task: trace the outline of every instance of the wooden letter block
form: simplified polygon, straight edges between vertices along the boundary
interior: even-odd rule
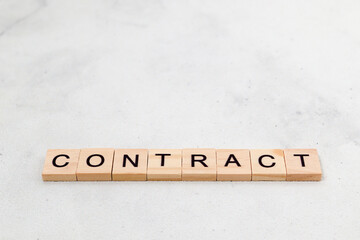
[[[246,149],[220,149],[216,151],[217,153],[217,181],[251,181],[251,175],[252,171],[251,170],[250,151]]]
[[[216,154],[215,149],[184,149],[183,152],[182,176],[182,180],[187,181],[216,181]]]
[[[269,149],[267,150],[250,150],[251,157],[252,173],[252,181],[286,181],[286,171],[283,150],[277,149]]]
[[[115,152],[114,163],[112,175],[114,181],[146,181],[147,179],[146,172],[147,174],[147,165],[148,153],[147,149],[116,149]]]
[[[80,149],[49,149],[46,154],[46,158],[42,174],[43,181],[77,181],[76,175],[76,171],[79,159]]]
[[[159,181],[181,181],[182,177],[182,169],[181,171],[182,163],[182,151],[179,149],[170,149],[172,150],[164,149],[150,149],[149,152],[148,164],[147,177],[148,180]]]
[[[79,161],[77,171],[76,173],[78,181],[111,181],[111,174],[113,162],[114,149],[109,149],[103,148],[101,149],[81,149]]]
[[[284,152],[286,166],[287,176],[286,181],[321,181],[322,173],[319,159],[318,154],[316,149],[285,149]]]

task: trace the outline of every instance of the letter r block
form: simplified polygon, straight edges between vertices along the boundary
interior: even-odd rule
[[[284,152],[286,167],[287,172],[287,176],[286,181],[321,181],[322,173],[319,159],[318,154],[316,149],[285,149]]]
[[[75,181],[77,180],[76,176],[76,172],[80,153],[80,149],[49,149],[46,154],[46,158],[42,174],[43,181]]]
[[[216,153],[215,149],[183,149],[182,180],[185,181],[216,181]]]

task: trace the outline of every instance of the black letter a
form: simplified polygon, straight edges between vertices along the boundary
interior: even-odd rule
[[[241,167],[240,163],[238,161],[234,155],[235,154],[230,154],[224,166],[227,167],[230,163],[234,163],[239,167]],[[233,160],[230,159],[234,158],[233,159]]]

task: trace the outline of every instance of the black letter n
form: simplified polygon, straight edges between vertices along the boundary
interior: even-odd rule
[[[126,167],[126,160],[130,160],[129,161],[134,167],[138,167],[138,164],[139,156],[137,153],[135,157],[135,162],[133,161],[132,160],[127,154],[124,154],[123,161],[123,167]]]

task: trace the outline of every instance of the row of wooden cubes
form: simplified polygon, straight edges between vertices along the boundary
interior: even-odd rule
[[[322,174],[319,158],[316,149],[259,149],[253,150],[241,149],[145,149],[54,149],[48,150],[42,175],[44,181],[164,181],[267,181],[320,181]]]

